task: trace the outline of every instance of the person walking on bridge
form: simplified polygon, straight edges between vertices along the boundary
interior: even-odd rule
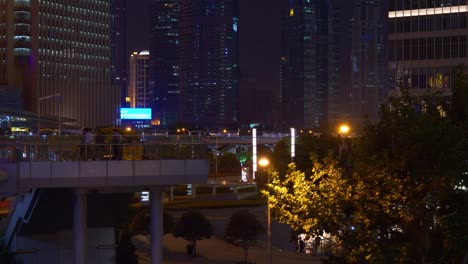
[[[122,156],[121,147],[122,137],[118,129],[115,129],[114,128],[111,142],[112,142],[113,155],[112,159],[115,160],[121,160]]]

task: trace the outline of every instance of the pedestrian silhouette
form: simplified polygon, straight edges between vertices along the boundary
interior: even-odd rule
[[[122,137],[118,129],[114,129],[111,142],[112,142],[113,155],[112,159],[115,160],[121,160],[122,156],[121,151],[121,145]]]

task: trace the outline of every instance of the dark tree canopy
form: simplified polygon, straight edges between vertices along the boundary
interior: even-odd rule
[[[185,213],[184,213],[177,223],[174,229],[173,234],[176,238],[181,237],[190,242],[193,247],[193,254],[196,255],[196,240],[208,239],[212,237],[213,231],[212,226],[210,222],[205,215],[198,211],[190,211]]]
[[[263,227],[257,218],[250,211],[246,210],[238,210],[231,216],[228,224],[225,231],[225,239],[230,243],[238,247],[241,247],[244,251],[244,261],[247,262],[248,256],[248,249],[256,243],[257,237],[259,234],[265,231]]]
[[[129,225],[130,231],[134,234],[141,234],[146,235],[150,233],[151,220],[150,211],[148,208],[144,208],[137,213],[134,217]],[[163,230],[164,234],[171,233],[174,227],[174,220],[171,214],[163,210]]]

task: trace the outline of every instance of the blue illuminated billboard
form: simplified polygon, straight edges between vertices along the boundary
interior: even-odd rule
[[[151,120],[152,118],[152,113],[151,108],[121,108],[120,113],[121,111],[121,119],[124,120]]]

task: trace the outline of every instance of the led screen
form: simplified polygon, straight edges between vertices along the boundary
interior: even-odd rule
[[[149,120],[153,117],[152,116],[151,108],[121,108],[121,119],[124,120]]]

